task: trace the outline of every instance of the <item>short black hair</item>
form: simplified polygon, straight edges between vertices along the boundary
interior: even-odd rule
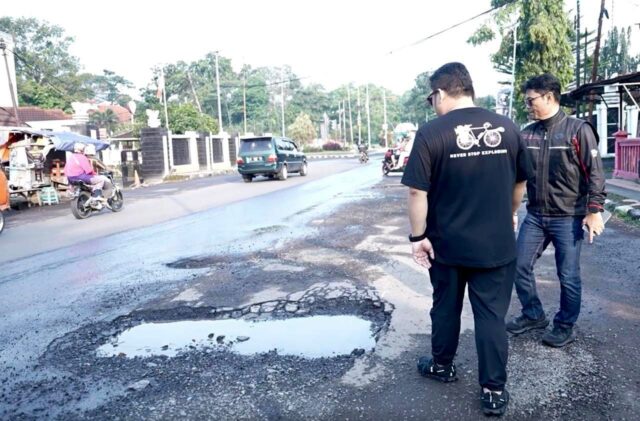
[[[561,94],[561,85],[558,79],[553,75],[549,73],[544,73],[544,74],[530,78],[522,85],[522,92],[524,93],[528,90],[533,90],[541,94],[551,92],[557,102],[560,102]]]
[[[432,74],[429,79],[432,90],[440,89],[444,91],[449,95],[455,98],[462,96],[468,96],[475,100],[475,93],[471,77],[467,69],[462,63],[456,62],[452,62],[443,65]]]

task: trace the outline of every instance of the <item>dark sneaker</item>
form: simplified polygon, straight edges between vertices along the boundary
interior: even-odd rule
[[[505,389],[500,393],[492,391],[485,392],[481,390],[481,401],[483,413],[488,416],[502,416],[506,411],[509,401],[509,392]]]
[[[455,364],[453,363],[446,365],[441,365],[434,362],[432,358],[426,357],[420,357],[417,366],[418,370],[422,376],[437,380],[444,382],[452,382],[457,380]]]
[[[541,329],[547,327],[549,323],[549,320],[543,314],[542,318],[535,320],[531,319],[524,315],[520,315],[512,320],[506,324],[506,330],[513,334],[520,334],[533,329]]]
[[[554,326],[552,331],[546,333],[542,338],[542,342],[547,345],[554,347],[562,347],[576,340],[576,336],[572,327],[567,328],[558,326]]]

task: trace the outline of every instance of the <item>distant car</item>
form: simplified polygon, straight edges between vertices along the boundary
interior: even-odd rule
[[[261,137],[249,137],[240,139],[240,145],[238,154],[237,165],[238,170],[245,182],[251,182],[255,176],[264,176],[272,179],[276,177],[281,180],[287,179],[290,173],[298,173],[302,176],[306,176],[308,172],[307,159],[305,154],[300,152],[294,141],[283,137],[263,136]]]

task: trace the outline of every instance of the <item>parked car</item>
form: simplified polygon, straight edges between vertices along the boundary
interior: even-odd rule
[[[298,173],[302,176],[306,176],[308,172],[307,159],[305,154],[300,152],[296,144],[290,139],[282,137],[264,136],[259,137],[251,137],[241,138],[237,162],[238,170],[245,182],[251,182],[255,176],[264,176],[272,179],[276,177],[281,180],[287,179],[290,173]]]

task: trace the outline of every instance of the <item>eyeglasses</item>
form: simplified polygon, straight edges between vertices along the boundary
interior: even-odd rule
[[[433,99],[436,94],[438,94],[438,90],[436,90],[434,91],[426,97],[427,104],[431,107],[433,107]]]
[[[526,97],[524,100],[525,104],[527,107],[531,107],[533,103],[534,100],[542,97],[547,94],[543,94],[535,97]]]

